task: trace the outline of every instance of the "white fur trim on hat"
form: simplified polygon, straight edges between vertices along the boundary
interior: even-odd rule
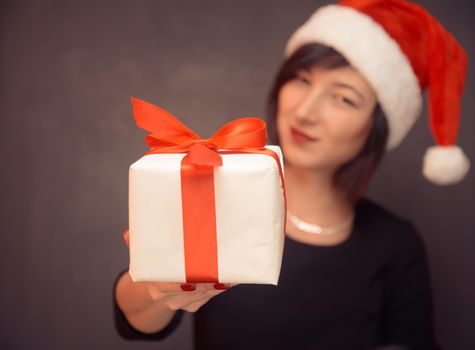
[[[447,185],[454,184],[462,180],[468,172],[470,167],[470,161],[459,146],[453,145],[455,146],[437,146],[429,147],[426,151],[423,162],[423,175],[430,181],[439,185]]]
[[[285,53],[287,57],[301,46],[308,43],[320,43],[332,47],[343,55],[366,79],[374,89],[383,110],[387,116],[389,131],[386,149],[390,150],[397,146],[410,130],[420,114],[422,106],[422,100],[421,91],[418,80],[407,57],[402,51],[397,43],[384,29],[381,25],[368,16],[350,7],[338,5],[327,5],[316,11],[302,26],[297,29],[287,42]]]

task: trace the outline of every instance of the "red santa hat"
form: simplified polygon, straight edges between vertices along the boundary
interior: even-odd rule
[[[459,125],[460,104],[467,67],[467,55],[454,37],[445,30],[443,26],[422,7],[405,0],[344,0],[335,5],[328,5],[320,8],[291,36],[287,43],[285,53],[288,57],[300,46],[310,43],[319,43],[332,47],[343,55],[367,80],[376,92],[380,104],[388,119],[389,133],[386,149],[390,150],[397,147],[410,130],[421,113],[422,105],[422,90],[429,89],[429,118],[432,131],[437,144],[426,151],[424,158],[423,173],[426,178],[439,185],[452,184],[463,179],[470,167],[470,161],[456,142]]]

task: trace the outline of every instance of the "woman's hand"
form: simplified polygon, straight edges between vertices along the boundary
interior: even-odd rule
[[[160,301],[172,310],[182,309],[191,312],[195,312],[213,297],[221,293],[230,287],[226,285],[207,283],[185,283],[187,284],[175,283],[149,282],[147,287],[152,299],[156,301]]]
[[[235,285],[216,283],[183,283],[161,282],[147,282],[146,286],[151,298],[155,301],[162,303],[172,310],[176,310],[181,309],[190,312],[195,312],[213,297]],[[123,234],[123,238],[126,245],[129,246],[129,230],[125,230]]]

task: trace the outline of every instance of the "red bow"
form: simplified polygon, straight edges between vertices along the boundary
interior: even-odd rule
[[[159,107],[139,99],[131,97],[133,112],[137,125],[141,128],[151,132],[146,138],[146,143],[152,148],[145,154],[172,153],[188,153],[181,161],[181,184],[186,278],[188,282],[218,282],[218,272],[215,205],[214,192],[214,166],[222,166],[221,154],[238,153],[254,153],[272,156],[277,162],[281,178],[284,198],[285,202],[285,189],[280,160],[276,153],[264,147],[266,142],[266,125],[262,120],[255,118],[243,118],[237,119],[225,125],[209,139],[202,139],[172,115]]]
[[[222,166],[222,160],[217,151],[218,149],[239,150],[244,152],[250,148],[264,148],[267,138],[265,122],[257,118],[240,118],[228,123],[208,139],[202,139],[172,115],[159,107],[139,99],[132,97],[133,113],[137,124],[140,128],[152,132],[146,138],[146,142],[152,149],[146,154],[163,153],[188,153],[185,157],[184,164]]]

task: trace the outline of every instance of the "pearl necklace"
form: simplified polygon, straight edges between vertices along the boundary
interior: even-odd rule
[[[332,234],[346,227],[348,227],[353,223],[354,219],[354,214],[351,215],[348,220],[341,224],[329,227],[323,227],[313,224],[304,221],[288,211],[287,212],[288,216],[293,225],[302,231],[313,234],[322,235]]]

